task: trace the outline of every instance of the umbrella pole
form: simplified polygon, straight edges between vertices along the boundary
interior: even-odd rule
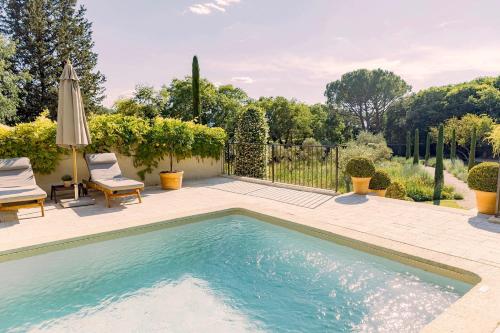
[[[78,188],[77,169],[77,161],[76,150],[75,146],[72,146],[73,158],[73,172],[74,190],[74,194],[75,200],[78,200],[79,197],[78,192]]]

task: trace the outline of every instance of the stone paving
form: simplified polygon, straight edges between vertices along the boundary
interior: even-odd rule
[[[222,178],[214,178],[206,180],[186,183],[182,190],[169,192],[154,188],[146,188],[143,204],[137,204],[133,201],[115,204],[109,209],[105,208],[99,196],[97,205],[64,210],[51,204],[47,205],[46,218],[40,218],[37,210],[22,210],[19,215],[19,222],[0,222],[0,251],[11,251],[23,247],[151,223],[234,208],[242,208],[320,230],[326,234],[358,240],[368,245],[387,250],[387,254],[399,253],[421,264],[435,263],[450,272],[463,270],[474,273],[481,281],[468,293],[449,308],[425,328],[424,332],[495,332],[500,321],[500,225],[488,223],[486,218],[471,211],[461,210],[369,196],[346,195],[334,196],[286,189]]]

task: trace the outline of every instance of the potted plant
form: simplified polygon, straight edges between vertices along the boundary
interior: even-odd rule
[[[160,172],[161,185],[162,189],[171,190],[180,189],[182,186],[183,174],[183,170],[174,170],[173,165],[174,156],[178,160],[186,157],[191,153],[191,149],[194,139],[193,129],[191,124],[175,119],[169,119],[157,118],[153,124],[152,131],[155,152],[159,159],[163,159],[167,155],[170,160],[170,166],[169,170]]]
[[[391,184],[391,180],[390,177],[387,172],[386,172],[382,170],[376,170],[369,183],[369,189],[376,193],[378,196],[385,197],[387,189]]]
[[[483,162],[471,168],[467,180],[469,187],[470,188],[475,191],[477,208],[479,213],[487,214],[491,215],[495,214],[496,197],[497,187],[497,182],[499,166],[497,162]]]
[[[351,178],[353,185],[354,189],[354,193],[359,194],[367,194],[369,191],[369,184],[372,177],[375,173],[375,169],[374,165],[372,161],[366,158],[361,157],[357,157],[349,160],[346,166],[346,172]]]
[[[61,177],[62,182],[63,180],[64,187],[69,188],[72,184],[72,176],[67,174]]]

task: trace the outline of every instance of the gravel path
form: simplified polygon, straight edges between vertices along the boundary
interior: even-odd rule
[[[457,192],[462,194],[464,198],[463,200],[457,200],[457,203],[462,207],[467,209],[471,209],[475,208],[475,196],[474,191],[468,188],[468,184],[460,180],[445,170],[444,171],[444,180],[446,185],[453,186]],[[424,167],[426,171],[433,176],[435,172],[435,168],[427,166]]]

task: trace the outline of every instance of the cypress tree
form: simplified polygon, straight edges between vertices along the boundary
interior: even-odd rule
[[[452,130],[451,144],[450,151],[450,159],[453,161],[457,160],[456,159],[456,131],[454,127]]]
[[[436,150],[436,161],[434,181],[434,189],[433,200],[440,200],[441,198],[442,189],[444,184],[443,160],[444,142],[444,131],[442,123],[439,127],[438,139]]]
[[[203,123],[201,118],[201,114],[200,91],[200,72],[198,60],[197,56],[195,55],[192,62],[192,82],[193,104],[193,118],[195,122]]]
[[[56,118],[59,79],[65,63],[69,58],[78,74],[86,112],[98,109],[103,99],[105,76],[96,70],[97,60],[97,54],[93,52],[94,43],[92,39],[92,24],[85,18],[86,10],[84,6],[77,6],[77,0],[0,0],[0,32],[16,42],[16,52],[13,58],[16,72],[27,72],[32,79],[20,82],[21,101],[17,111],[17,118],[22,121],[30,121],[37,117],[44,109],[49,109],[52,118]]]
[[[426,139],[425,155],[424,160],[425,158],[425,164],[426,166],[430,157],[430,147],[431,139],[430,132],[427,132]]]
[[[475,164],[475,153],[476,149],[477,133],[477,129],[474,127],[472,131],[472,134],[470,148],[469,154],[468,169],[469,171]]]
[[[407,131],[406,140],[406,159],[409,159],[411,156],[411,135],[410,131]]]
[[[413,153],[413,163],[414,165],[419,164],[419,131],[417,128],[415,131],[415,137]]]

